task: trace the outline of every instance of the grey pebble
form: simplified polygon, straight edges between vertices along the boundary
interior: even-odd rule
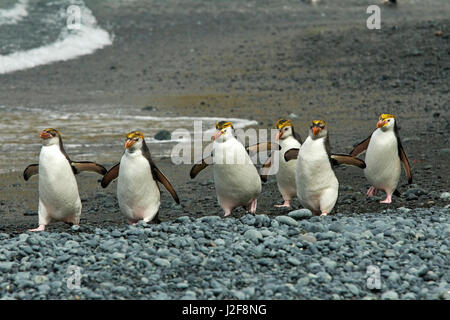
[[[440,194],[439,198],[443,200],[450,200],[450,192],[444,192]]]
[[[274,219],[280,223],[287,224],[287,225],[295,227],[298,226],[298,222],[294,219],[292,217],[286,216],[278,216]]]
[[[289,263],[295,266],[297,266],[301,264],[301,262],[297,259],[294,257],[288,257],[287,260]]]
[[[398,294],[397,292],[391,290],[382,294],[381,297],[382,300],[397,300],[399,299]]]
[[[0,271],[3,272],[9,272],[7,273],[11,272],[12,269],[15,264],[14,262],[0,262]]]
[[[317,241],[316,237],[311,234],[305,234],[300,236],[301,240],[312,243],[316,243]]]
[[[295,210],[288,213],[288,216],[297,220],[308,219],[312,217],[312,212],[308,209],[298,209],[300,210]]]
[[[244,233],[244,237],[248,239],[254,241],[252,242],[257,243],[264,238],[261,233],[255,229],[249,229]]]
[[[360,291],[356,285],[352,284],[350,284],[346,283],[345,285],[350,293],[354,296],[359,296]]]
[[[160,258],[156,258],[154,261],[155,264],[161,267],[170,267],[171,265],[170,261],[166,259]]]

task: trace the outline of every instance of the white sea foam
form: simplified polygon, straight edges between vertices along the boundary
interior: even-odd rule
[[[95,18],[87,7],[82,7],[82,23],[79,29],[70,31],[64,26],[57,41],[40,47],[24,51],[20,51],[7,55],[0,55],[0,74],[13,72],[19,70],[31,68],[41,65],[52,63],[58,61],[63,61],[73,59],[79,56],[90,54],[99,49],[112,44],[112,38],[108,32],[97,26]]]
[[[0,9],[0,25],[15,24],[16,24],[28,15],[28,0],[18,0],[18,1],[13,7],[6,9]]]

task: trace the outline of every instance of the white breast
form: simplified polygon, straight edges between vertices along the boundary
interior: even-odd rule
[[[279,167],[278,171],[276,175],[278,188],[284,199],[291,199],[297,195],[296,178],[295,180],[296,172],[296,161],[292,160],[287,162],[285,161],[284,156],[285,152],[290,149],[295,148],[299,149],[301,145],[296,139],[290,136],[280,141],[281,150],[278,152],[278,163]]]
[[[153,219],[160,207],[160,192],[156,182],[153,178],[148,160],[142,154],[140,150],[133,153],[125,152],[121,159],[118,178],[117,191],[119,206],[124,215],[133,220],[139,220],[143,219],[147,222]]]
[[[72,217],[79,218],[81,211],[81,203],[78,191],[77,183],[71,167],[68,161],[61,152],[58,145],[42,146],[39,158],[39,193],[40,201],[45,208],[39,209],[40,221],[48,222],[52,220],[65,221]]]
[[[397,139],[394,132],[392,131],[383,132],[381,129],[377,129],[372,135],[370,142],[367,149],[365,158],[366,166],[364,172],[366,177],[370,184],[371,184],[378,189],[394,191],[398,183],[401,171],[400,159],[398,155],[398,150]]]
[[[303,206],[317,213],[324,212],[330,213],[334,206],[337,199],[339,183],[333,171],[325,148],[323,139],[312,140],[309,136],[300,148],[296,169],[296,176],[297,192],[299,199]]]
[[[235,139],[230,139],[225,142],[219,143],[215,142],[213,147],[215,158],[215,163],[213,167],[213,171],[216,191],[219,202],[224,201],[231,204],[235,207],[243,205],[246,206],[249,202],[260,194],[261,190],[261,181],[258,173],[250,158],[242,144]]]

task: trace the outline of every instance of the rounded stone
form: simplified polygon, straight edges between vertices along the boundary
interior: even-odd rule
[[[286,216],[278,216],[274,219],[280,223],[286,224],[290,226],[296,227],[298,226],[298,222],[294,219],[292,217]]]
[[[398,300],[399,296],[398,298],[398,293],[394,291],[390,290],[391,291],[388,291],[382,294],[381,299],[384,300]]]
[[[154,138],[157,140],[171,140],[171,133],[167,130],[162,130],[155,134]]]
[[[440,194],[440,199],[446,200],[450,200],[450,192],[444,192]]]
[[[288,216],[297,220],[308,219],[312,217],[312,212],[308,209],[298,209],[300,210],[295,210],[288,213]]]
[[[254,243],[258,243],[259,241],[263,239],[262,233],[254,229],[249,229],[244,233],[244,237],[254,242]]]

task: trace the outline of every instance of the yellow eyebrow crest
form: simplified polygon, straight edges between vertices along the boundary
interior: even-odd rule
[[[292,122],[289,120],[283,119],[279,119],[276,123],[276,127],[277,129],[281,129],[288,126],[292,126]]]
[[[311,122],[315,125],[319,125],[324,126],[326,125],[326,122],[323,120],[314,120]]]
[[[395,120],[395,116],[391,114],[381,114],[380,116],[380,120],[385,120],[390,118],[394,118]]]
[[[215,124],[215,128],[218,130],[222,130],[228,127],[233,127],[231,122],[225,121],[220,121]]]
[[[139,138],[144,139],[144,136],[142,132],[138,131],[135,131],[131,132],[127,134],[126,133],[126,138],[128,139],[132,139]]]
[[[42,131],[50,132],[54,132],[58,134],[59,134],[59,131],[57,129],[51,128],[47,128]]]

